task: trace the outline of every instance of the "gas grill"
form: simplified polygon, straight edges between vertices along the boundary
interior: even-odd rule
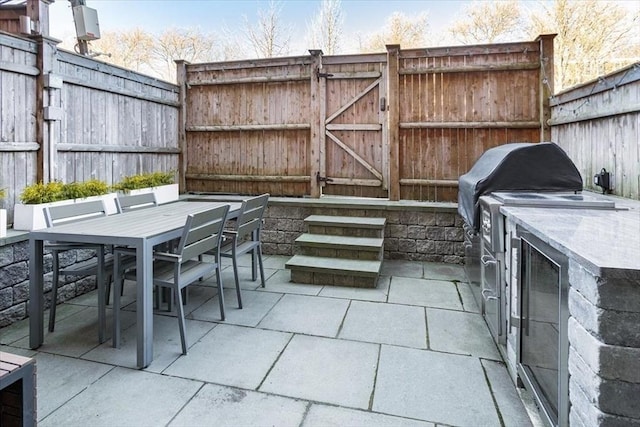
[[[531,320],[522,315],[520,308],[539,303],[533,300],[533,294],[522,295],[523,301],[519,301],[519,283],[520,262],[518,254],[520,247],[520,236],[513,225],[501,212],[502,206],[595,209],[615,209],[615,204],[609,199],[582,192],[583,182],[579,172],[571,160],[559,146],[551,142],[536,143],[511,143],[487,150],[467,173],[459,178],[458,212],[464,220],[465,240],[465,268],[476,301],[512,375],[523,372],[520,348],[515,344],[524,339],[523,327]],[[566,360],[566,351],[561,346],[547,349],[549,354],[559,355],[558,360]],[[536,379],[527,378],[525,385],[535,383]],[[565,377],[556,383],[563,384],[567,382]],[[542,404],[545,398],[538,399],[539,394],[533,393]],[[560,303],[566,307],[566,300]]]

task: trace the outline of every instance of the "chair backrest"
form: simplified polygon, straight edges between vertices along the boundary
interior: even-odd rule
[[[151,193],[138,194],[134,195],[120,194],[119,193],[116,199],[116,208],[118,213],[122,213],[128,211],[157,206],[158,204],[154,193],[150,192]]]
[[[239,239],[257,230],[259,232],[262,225],[262,219],[268,202],[269,194],[265,192],[265,194],[248,199],[243,201],[241,209],[241,213],[236,224],[236,229]]]
[[[194,214],[188,215],[181,239],[178,248],[178,252],[184,261],[195,258],[202,254],[220,247],[222,233],[230,205],[223,205],[219,207]]]
[[[71,222],[103,216],[107,215],[106,209],[103,200],[96,200],[94,201],[81,202],[70,204],[45,207],[44,209],[45,221],[48,228],[56,225],[60,225]]]

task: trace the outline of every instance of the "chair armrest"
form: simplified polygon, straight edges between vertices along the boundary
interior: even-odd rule
[[[165,252],[155,252],[153,256],[155,260],[166,261],[177,263],[182,262],[182,257],[180,256],[182,255]]]

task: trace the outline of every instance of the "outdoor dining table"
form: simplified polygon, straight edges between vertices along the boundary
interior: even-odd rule
[[[29,291],[30,295],[29,313],[30,319],[30,349],[36,349],[44,343],[44,295],[43,242],[47,241],[102,244],[134,248],[136,252],[137,290],[137,366],[141,369],[147,367],[153,359],[153,277],[153,247],[181,237],[187,215],[214,208],[226,204],[230,205],[228,220],[240,215],[241,203],[180,201],[150,208],[131,211],[119,214],[85,220],[38,230],[34,230],[29,233],[30,277]],[[101,335],[106,323],[102,310],[99,310],[99,324]],[[99,259],[97,283],[103,283],[101,259]],[[103,306],[105,295],[98,291],[99,303]]]

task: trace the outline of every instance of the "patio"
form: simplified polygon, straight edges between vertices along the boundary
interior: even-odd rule
[[[35,352],[29,349],[28,318],[0,331],[1,350],[37,358],[38,416],[39,426],[108,425],[306,425],[383,425],[522,426],[532,424],[528,414],[477,309],[460,265],[385,260],[378,289],[362,289],[289,283],[290,272],[283,267],[288,257],[265,256],[266,289],[250,279],[250,258],[245,258],[241,269],[244,309],[237,309],[230,264],[223,271],[228,320],[220,323],[216,290],[208,280],[191,287],[186,309],[189,355],[181,356],[177,320],[168,312],[154,314],[154,361],[146,370],[136,370],[134,283],[129,283],[124,294],[122,348],[113,350],[110,340],[98,346],[95,290],[58,307],[57,331],[46,334],[44,344]]]

